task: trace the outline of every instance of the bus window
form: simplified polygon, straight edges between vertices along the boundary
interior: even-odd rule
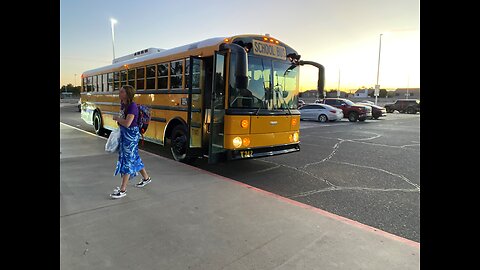
[[[102,79],[102,75],[98,75],[97,78],[97,91],[99,92],[103,92],[103,86]]]
[[[158,89],[167,89],[168,85],[167,86],[168,80],[168,63],[161,63],[163,64],[158,64],[157,70],[158,82]]]
[[[103,79],[102,77],[103,87],[103,91],[106,92],[108,91],[107,80],[107,74],[104,74],[102,75]]]
[[[87,78],[83,78],[83,84],[82,91],[85,92],[87,91]]]
[[[114,83],[113,88],[114,86],[113,90],[115,91],[119,90],[119,72],[115,72],[113,73],[114,75]]]
[[[108,73],[107,78],[108,76],[108,92],[112,92],[113,90],[113,73]]]
[[[92,85],[93,83],[93,87],[92,91],[95,92],[98,90],[97,85],[97,76],[95,76],[97,75],[93,76],[93,80]]]
[[[87,89],[87,92],[91,92],[92,90],[92,78],[91,76],[87,78],[87,87],[86,85]]]
[[[137,68],[136,71],[137,85],[136,89],[139,90],[144,90],[145,86],[145,67],[140,67],[142,68]]]
[[[180,61],[171,62],[170,67],[171,65],[170,74],[170,89],[175,89],[182,88],[182,84],[183,64],[183,60],[178,60]]]
[[[147,66],[146,69],[146,89],[149,90],[156,89],[155,85],[156,67],[157,66],[153,65],[151,66]]]
[[[122,70],[120,73],[120,86],[123,86],[127,84],[127,72],[126,70]]]
[[[136,89],[135,80],[136,82],[135,73],[135,69],[130,69],[132,70],[128,70],[128,84]]]

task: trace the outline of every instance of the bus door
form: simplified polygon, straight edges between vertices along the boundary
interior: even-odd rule
[[[191,56],[189,60],[187,60],[185,73],[187,78],[186,82],[188,87],[188,97],[187,101],[188,105],[188,113],[187,122],[188,126],[187,139],[189,143],[187,150],[187,156],[202,156],[202,144],[203,124],[203,120],[202,116],[203,112],[203,97],[205,72],[202,58]]]
[[[225,156],[224,141],[224,125],[225,103],[225,90],[226,84],[225,79],[226,55],[227,51],[223,51],[219,52],[216,52],[213,60],[214,68],[212,83],[212,87],[210,116],[209,133],[210,135],[209,142],[208,163],[215,163],[221,160]]]

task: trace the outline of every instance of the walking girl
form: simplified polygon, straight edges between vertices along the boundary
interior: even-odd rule
[[[129,179],[136,177],[139,171],[143,178],[140,182],[136,184],[136,187],[143,187],[151,182],[151,179],[147,173],[144,165],[138,153],[138,144],[140,137],[140,133],[137,122],[139,111],[136,103],[133,101],[135,93],[135,89],[129,85],[124,85],[119,91],[119,97],[121,101],[121,116],[114,116],[113,120],[117,121],[120,131],[119,150],[118,148],[119,155],[114,174],[115,176],[120,173],[122,180],[121,187],[117,187],[110,196],[115,199],[124,197],[127,194],[126,189]]]

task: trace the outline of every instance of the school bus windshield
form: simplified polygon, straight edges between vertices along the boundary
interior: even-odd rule
[[[235,57],[231,58],[230,68],[229,99],[229,108],[237,108],[277,110],[296,109],[298,101],[298,91],[299,79],[298,68],[289,69],[291,63],[287,61],[278,60],[268,57],[248,55],[248,87],[244,89],[235,88]]]

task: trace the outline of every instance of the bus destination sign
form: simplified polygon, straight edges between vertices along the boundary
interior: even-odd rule
[[[284,47],[256,40],[253,40],[253,53],[257,55],[259,55],[276,58],[279,59],[286,60],[286,48]]]

